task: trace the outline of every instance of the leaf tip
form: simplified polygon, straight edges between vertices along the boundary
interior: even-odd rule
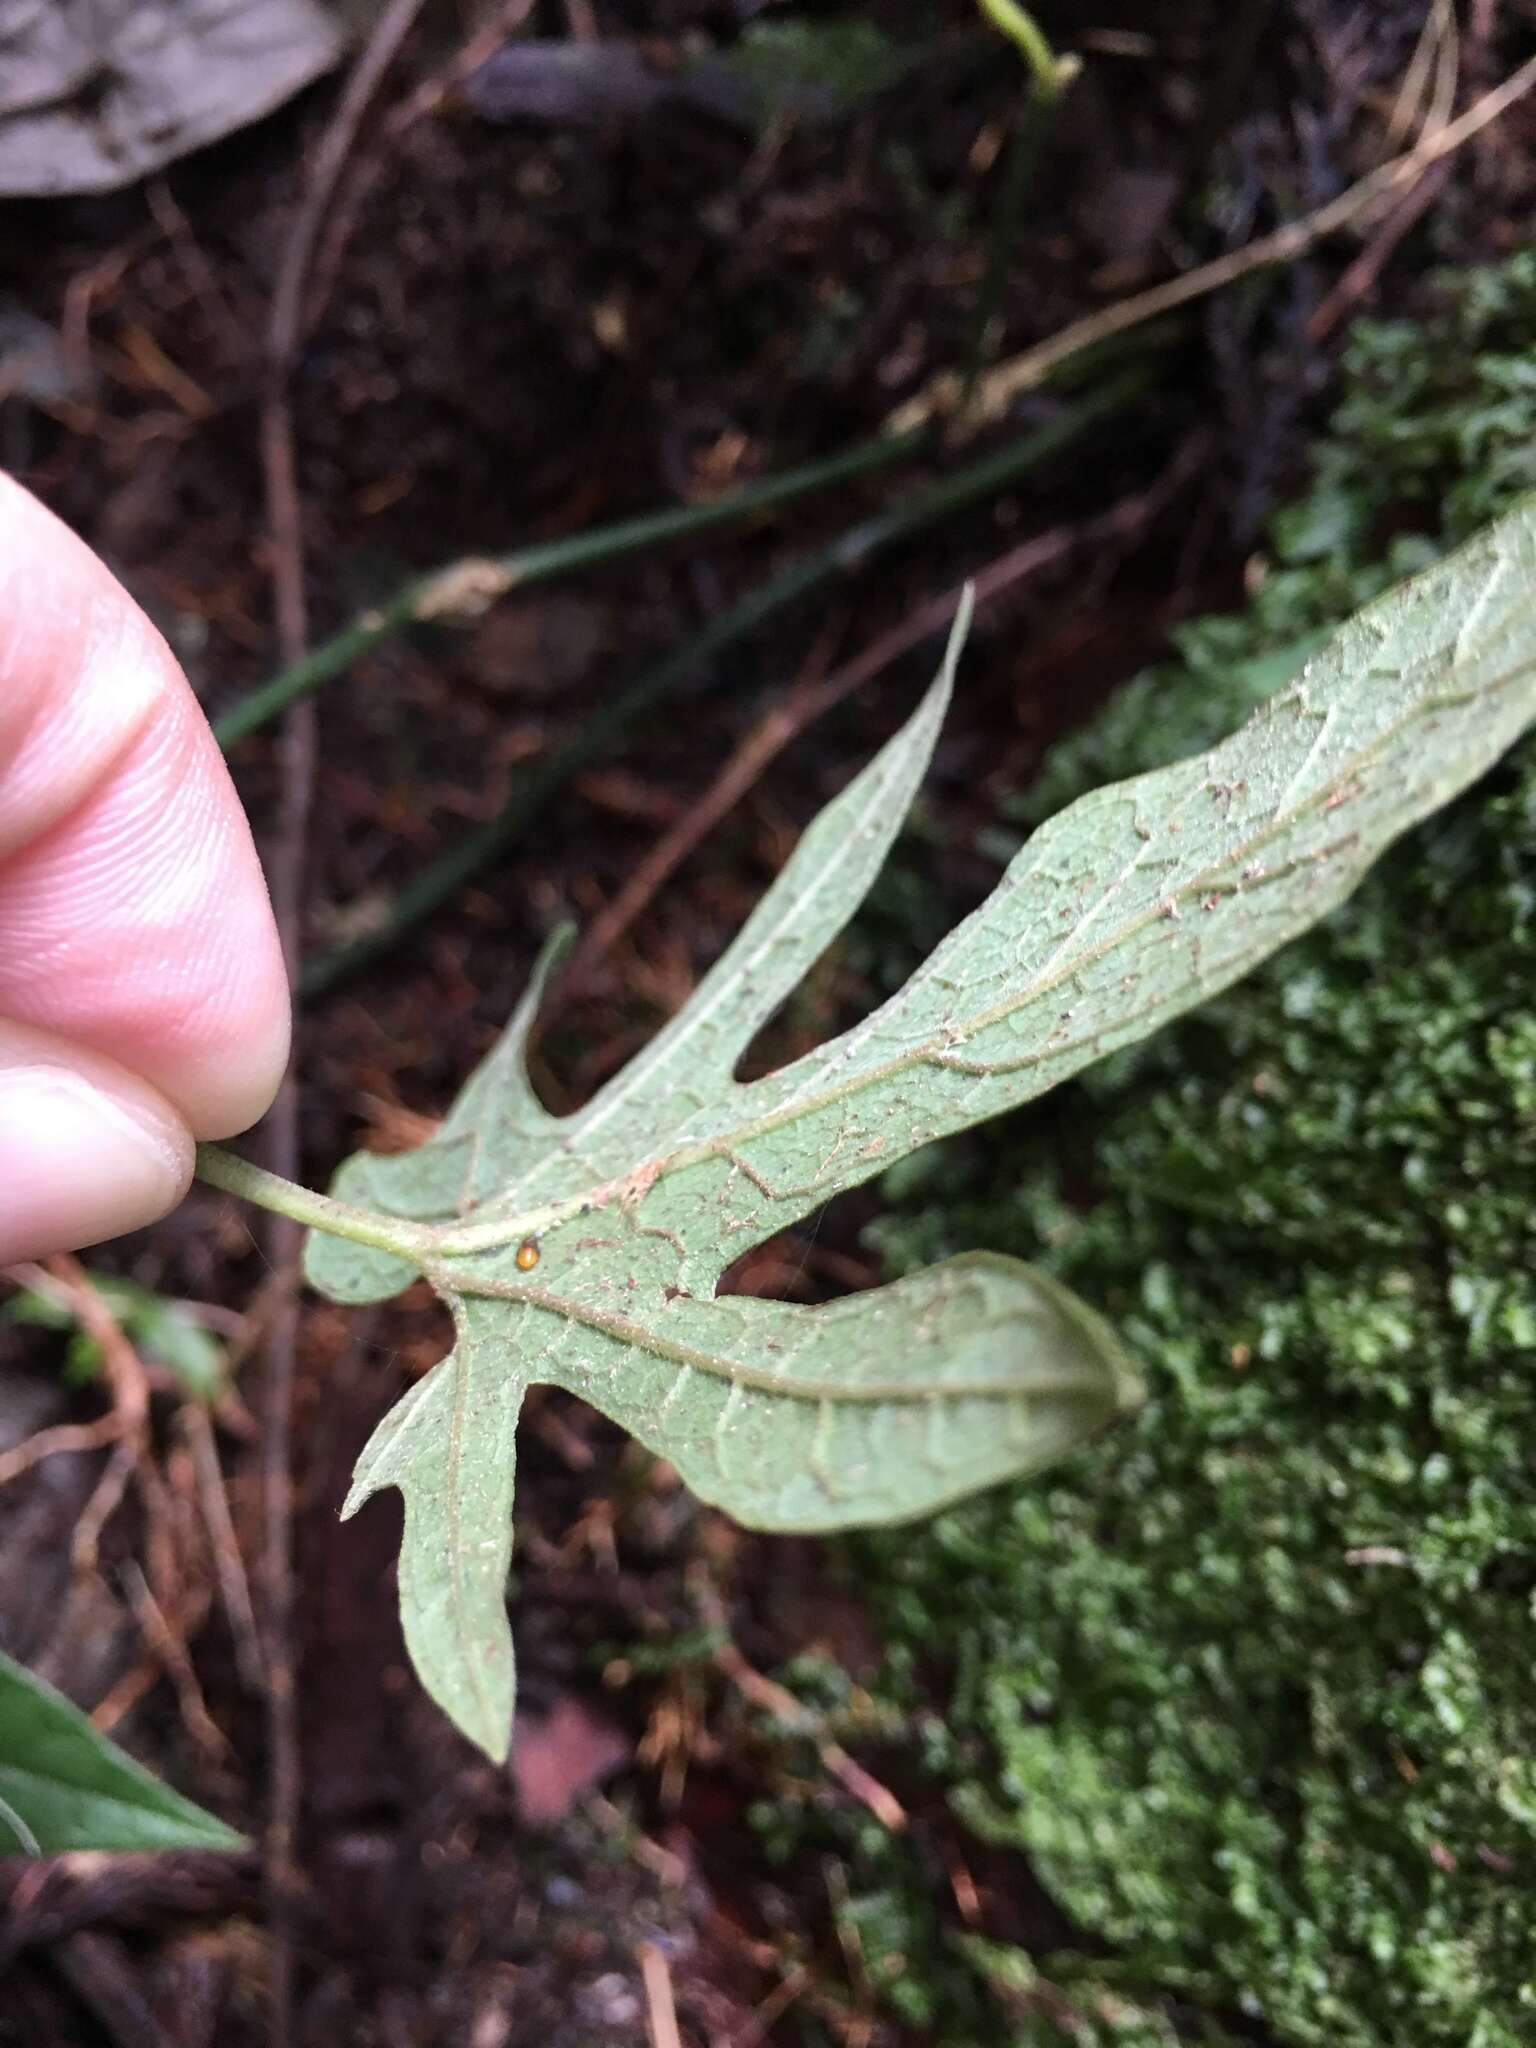
[[[338,1513],[338,1521],[349,1521],[373,1495],[378,1489],[371,1478],[355,1475]]]
[[[1116,1418],[1127,1418],[1141,1409],[1146,1403],[1148,1390],[1142,1376],[1123,1360],[1115,1366],[1113,1395]]]

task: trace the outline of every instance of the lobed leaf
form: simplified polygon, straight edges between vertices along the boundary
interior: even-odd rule
[[[759,1527],[813,1530],[908,1517],[1059,1455],[1136,1401],[1135,1381],[1110,1332],[1086,1307],[1016,1261],[963,1260],[821,1309],[716,1296],[720,1275],[739,1255],[922,1144],[1019,1104],[1224,987],[1339,903],[1392,838],[1469,784],[1536,715],[1536,511],[1529,502],[1460,552],[1361,612],[1246,727],[1205,754],[1081,799],[1033,835],[996,889],[894,997],[853,1029],[777,1073],[743,1084],[734,1073],[751,1039],[845,924],[875,876],[925,768],[953,679],[963,618],[939,678],[907,725],[814,823],[740,935],[671,1024],[582,1110],[556,1119],[536,1100],[523,1054],[549,955],[512,1025],[432,1142],[405,1158],[354,1158],[337,1179],[343,1234],[310,1239],[309,1277],[338,1300],[376,1299],[422,1271],[454,1309],[459,1344],[382,1426],[362,1458],[348,1511],[380,1485],[398,1485],[407,1503],[400,1595],[412,1654],[429,1690],[492,1755],[506,1749],[513,1673],[504,1606],[516,1412],[530,1383],[555,1383],[587,1398],[673,1462],[699,1493]]]

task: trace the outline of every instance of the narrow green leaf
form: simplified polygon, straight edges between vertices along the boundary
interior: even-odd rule
[[[243,1847],[243,1838],[162,1783],[94,1729],[89,1719],[52,1687],[0,1653],[0,1853],[50,1854],[75,1849],[128,1850]]]
[[[1206,754],[1082,799],[1034,834],[996,889],[889,1002],[836,1040],[782,1070],[745,1084],[734,1073],[754,1034],[847,921],[875,875],[930,756],[960,643],[913,719],[813,825],[739,937],[670,1026],[585,1108],[556,1120],[535,1099],[521,1054],[537,991],[434,1141],[408,1157],[350,1162],[336,1188],[363,1213],[335,1220],[374,1242],[312,1237],[309,1276],[337,1299],[370,1298],[421,1270],[455,1310],[459,1347],[383,1425],[363,1457],[352,1502],[384,1483],[401,1487],[408,1515],[400,1594],[413,1655],[434,1696],[493,1754],[504,1750],[512,1681],[504,1599],[515,1417],[527,1385],[553,1382],[585,1397],[671,1460],[700,1493],[760,1527],[818,1530],[923,1513],[971,1487],[1028,1471],[1081,1441],[1136,1400],[1135,1380],[1105,1326],[1080,1303],[1013,1261],[965,1260],[823,1309],[715,1296],[722,1271],[742,1253],[931,1139],[1007,1110],[1222,988],[1339,903],[1386,844],[1480,774],[1536,715],[1536,509],[1527,504],[1458,554],[1364,610],[1244,729]]]

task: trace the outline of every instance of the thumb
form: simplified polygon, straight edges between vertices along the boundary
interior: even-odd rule
[[[0,1020],[0,1265],[47,1254],[62,1245],[90,1244],[115,1236],[172,1207],[184,1194],[192,1173],[194,1142],[184,1119],[153,1087],[109,1058],[43,1030]]]

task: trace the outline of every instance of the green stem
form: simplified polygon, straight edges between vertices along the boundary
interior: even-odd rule
[[[1032,73],[1037,86],[1055,93],[1059,91],[1062,81],[1060,75],[1067,67],[1064,60],[1058,60],[1044,34],[1027,11],[1014,0],[977,0],[980,10],[1004,36],[1014,43]]]
[[[916,450],[923,434],[884,435],[820,461],[799,467],[710,503],[670,508],[495,557],[466,559],[412,580],[384,604],[361,613],[351,624],[259,687],[214,722],[215,736],[226,750],[264,726],[299,699],[408,627],[449,613],[457,590],[481,602],[676,539],[740,520],[891,464]]]
[[[205,1143],[197,1147],[195,1172],[199,1179],[230,1194],[304,1225],[412,1260],[435,1248],[435,1236],[420,1226],[357,1209],[294,1183],[217,1146]]]
[[[968,466],[900,506],[841,533],[822,551],[798,558],[721,613],[681,647],[662,657],[522,778],[497,816],[465,835],[425,869],[395,899],[380,927],[359,940],[316,956],[302,969],[298,989],[306,998],[325,993],[381,956],[429,917],[467,881],[488,867],[532,822],[571,776],[707,664],[805,595],[859,569],[880,552],[927,529],[950,514],[989,496],[1070,444],[1146,389],[1145,371],[1125,371],[1028,434]]]

